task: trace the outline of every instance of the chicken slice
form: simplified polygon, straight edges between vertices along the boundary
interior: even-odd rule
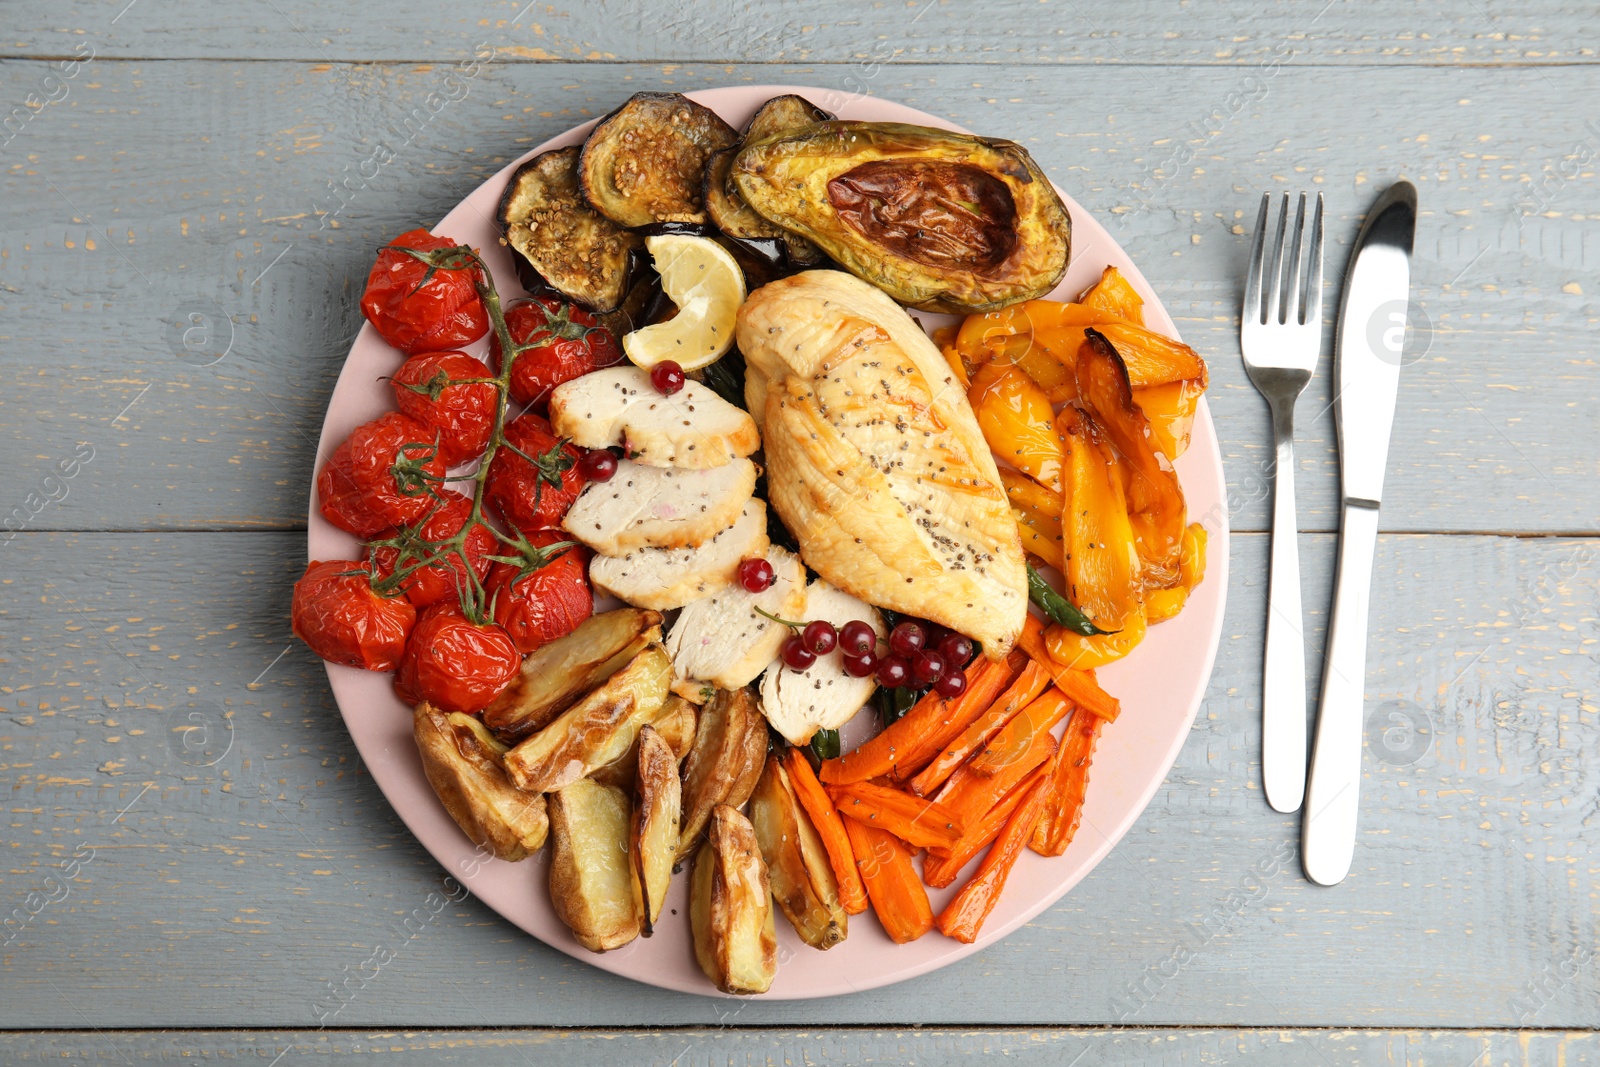
[[[668,396],[654,388],[648,371],[630,364],[599,370],[564,383],[555,389],[550,400],[550,421],[556,432],[585,448],[621,446],[628,458],[652,466],[703,469],[721,466],[754,453],[761,445],[755,421],[747,412],[721,398],[707,386],[690,379],[679,392]]]
[[[590,566],[590,578],[596,589],[607,592],[636,607],[665,611],[719,592],[734,581],[739,564],[743,559],[764,557],[768,548],[766,502],[753,498],[746,502],[740,520],[699,547],[673,548],[641,548],[622,556],[594,556]]]
[[[794,671],[776,659],[767,670],[760,687],[762,711],[771,725],[795,746],[807,744],[817,729],[837,729],[856,715],[871,697],[877,685],[871,676],[856,679],[843,670],[841,655],[836,652],[820,657],[804,671]],[[807,587],[805,608],[796,620],[807,622],[822,620],[832,623],[837,630],[853,620],[867,621],[881,639],[889,634],[881,614],[870,605],[834,587],[820,578]]]
[[[602,555],[619,556],[643,547],[672,548],[699,547],[736,522],[753,493],[758,472],[751,460],[740,458],[718,468],[695,470],[655,467],[623,459],[611,480],[591,483],[582,491],[563,520],[563,527],[575,538]]]
[[[806,608],[805,572],[799,557],[776,545],[769,545],[765,556],[777,576],[771,586],[760,594],[752,594],[736,583],[718,593],[692,602],[682,609],[664,643],[673,663],[675,677],[682,681],[704,682],[725,690],[735,690],[753,681],[773,659],[789,632],[789,628],[758,613],[757,608],[779,618],[794,619]]]

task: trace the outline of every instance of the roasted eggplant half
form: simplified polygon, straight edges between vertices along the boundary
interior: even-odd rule
[[[719,805],[714,810],[707,839],[697,854],[691,879],[690,922],[696,958],[704,973],[720,991],[732,994],[766,993],[778,969],[776,933],[768,874],[749,821],[731,806]]]
[[[771,136],[792,132],[815,123],[835,119],[834,115],[796,94],[787,94],[767,100],[755,113],[745,128],[744,135],[746,143],[753,143]]]
[[[548,827],[545,797],[516,789],[510,782],[500,760],[507,749],[474,717],[459,713],[448,714],[423,701],[414,711],[414,735],[427,779],[451,817],[474,844],[489,851],[501,860],[518,861],[544,846]]]
[[[652,722],[664,708],[671,678],[671,662],[660,645],[653,645],[637,655],[630,663],[551,722],[548,726],[508,751],[503,759],[511,783],[528,792],[547,792],[560,789],[625,755],[632,748],[641,727]]]
[[[588,692],[602,684],[648,646],[660,641],[661,614],[653,611],[625,608],[592,616],[570,634],[549,643],[524,658],[518,677],[486,709],[483,722],[502,740],[513,745],[541,729]]]
[[[749,687],[733,691],[718,690],[699,712],[695,740],[683,767],[683,813],[680,836],[679,860],[687,858],[697,845],[715,807],[723,803],[738,808],[748,800],[761,774],[767,747],[767,727]]]
[[[846,939],[848,916],[840,901],[837,883],[822,841],[797,799],[782,761],[776,755],[768,756],[763,773],[750,800],[749,818],[768,871],[773,898],[804,942],[824,951]]]
[[[551,845],[549,887],[553,908],[580,943],[596,953],[618,948],[640,936],[643,918],[642,900],[629,849],[632,808],[625,792],[584,778],[551,795],[549,802]]]
[[[640,732],[637,756],[637,771],[632,832],[629,843],[630,854],[641,891],[643,936],[649,937],[662,909],[676,859],[681,810],[681,789],[677,758],[668,742],[648,724]]]
[[[578,164],[579,182],[585,199],[602,215],[621,226],[636,227],[665,222],[707,223],[701,188],[707,157],[736,143],[739,135],[711,110],[677,93],[640,92],[598,122],[583,145]]]
[[[813,241],[842,266],[905,304],[921,310],[954,313],[989,311],[1048,294],[1064,275],[1070,255],[1070,216],[1052,185],[1026,151],[1016,143],[903,124],[833,120],[746,145],[735,158],[731,180],[746,203],[764,217]]]
[[[585,200],[578,185],[579,146],[573,146],[541,153],[514,171],[499,204],[497,220],[505,240],[514,253],[520,281],[531,293],[548,288],[598,314],[614,311],[623,303],[641,247],[640,237],[599,214]]]

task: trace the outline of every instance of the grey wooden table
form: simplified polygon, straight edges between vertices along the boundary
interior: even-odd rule
[[[0,1061],[17,1062],[295,1061],[368,1052],[398,1063],[958,1063],[1001,1054],[1026,1063],[1503,1064],[1600,1062],[1596,873],[1600,858],[1597,359],[1600,119],[1595,8],[1561,0],[1354,3],[1323,0],[1047,2],[576,3],[512,0],[338,4],[285,0],[8,0],[0,23],[0,781],[7,791],[0,880]],[[287,593],[301,566],[314,437],[359,315],[355,302],[374,247],[416,222],[431,223],[512,156],[640,90],[792,82],[894,99],[1027,144],[1049,172],[1115,232],[1211,365],[1235,531],[1225,637],[1206,701],[1174,769],[1131,834],[1073,894],[997,947],[932,976],[862,996],[806,1003],[735,1003],[667,993],[609,976],[525,937],[475,901],[445,899],[441,871],[395,817],[355,755],[317,661],[288,634]],[[1327,194],[1336,266],[1376,190],[1400,175],[1418,183],[1423,208],[1413,280],[1419,314],[1405,373],[1374,588],[1363,831],[1349,881],[1323,890],[1298,876],[1296,819],[1271,812],[1259,789],[1259,688],[1266,539],[1267,413],[1238,365],[1236,304],[1260,192],[1307,187]],[[1301,402],[1300,501],[1312,650],[1328,603],[1337,482],[1326,372]],[[202,752],[173,740],[197,724],[209,732]]]

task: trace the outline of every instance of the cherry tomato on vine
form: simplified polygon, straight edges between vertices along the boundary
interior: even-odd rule
[[[441,452],[447,466],[454,467],[482,455],[489,442],[498,401],[498,389],[488,381],[460,383],[464,379],[484,379],[493,377],[486,363],[464,352],[446,351],[413,355],[392,375],[391,382],[399,411],[438,432]]]
[[[506,424],[503,431],[506,445],[496,452],[487,476],[486,497],[505,520],[526,533],[556,527],[586,483],[578,467],[581,452],[554,435],[548,422],[539,415],[528,412]]]
[[[481,710],[509,685],[520,669],[521,657],[509,635],[498,624],[475,625],[463,614],[460,605],[447,599],[428,608],[420,615],[398,669],[394,683],[396,694],[412,706],[425,701],[444,711],[470,713]]]
[[[336,526],[362,537],[371,537],[390,527],[399,527],[416,522],[430,511],[447,468],[435,440],[436,432],[407,416],[394,411],[357,428],[331,455],[319,474],[318,489],[323,515]]]
[[[588,553],[577,545],[551,556],[542,551],[567,540],[558,531],[539,531],[527,535],[527,545],[533,552],[509,550],[501,555],[524,555],[524,564],[494,562],[487,583],[495,620],[508,632],[518,649],[525,654],[572,632],[593,614],[593,596],[586,577]]]
[[[390,579],[398,569],[411,567],[434,553],[436,543],[451,539],[462,530],[471,514],[472,502],[467,496],[450,490],[442,490],[443,500],[422,523],[396,531],[390,531],[373,549],[372,556],[375,570],[381,579]],[[413,605],[424,608],[445,599],[458,599],[467,582],[466,567],[458,549],[437,562],[415,570],[398,584]],[[493,530],[480,521],[468,533],[461,547],[481,583],[488,573],[492,562],[486,557],[495,553],[499,541]]]
[[[393,670],[400,663],[416,620],[416,609],[403,597],[383,597],[372,589],[372,575],[365,564],[355,561],[312,561],[294,586],[290,619],[293,632],[319,656],[333,663],[375,671]]]
[[[490,327],[487,313],[475,286],[474,268],[433,268],[401,248],[425,252],[456,247],[459,243],[418,228],[402,234],[379,252],[360,302],[363,313],[387,343],[407,354],[461,348],[483,337]]]
[[[551,297],[535,297],[512,304],[505,312],[506,325],[514,342],[524,344],[537,340],[536,346],[525,350],[517,357],[510,380],[510,390],[514,399],[542,410],[555,386],[596,370],[621,363],[624,357],[616,338],[588,311]],[[498,367],[501,355],[498,337],[491,335],[490,347]]]

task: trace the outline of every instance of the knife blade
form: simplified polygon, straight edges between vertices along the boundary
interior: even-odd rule
[[[1381,194],[1363,224],[1353,250],[1337,321],[1334,387],[1340,461],[1342,502],[1337,575],[1327,638],[1315,738],[1302,825],[1302,863],[1308,879],[1321,885],[1342,882],[1352,863],[1358,818],[1362,749],[1364,681],[1370,587],[1386,463],[1399,386],[1417,208],[1416,187],[1402,179]]]

